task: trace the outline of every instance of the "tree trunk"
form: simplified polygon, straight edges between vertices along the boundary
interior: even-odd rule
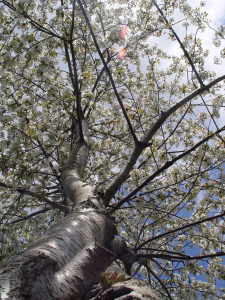
[[[84,208],[79,212],[73,212],[66,216],[61,222],[49,229],[44,236],[34,243],[32,247],[20,256],[16,257],[11,261],[1,270],[0,277],[1,295],[2,299],[68,299],[83,298],[98,278],[100,274],[116,256],[104,247],[108,243],[115,233],[114,225],[108,217],[102,213],[97,213],[91,208]]]
[[[128,276],[119,277],[122,281],[101,287],[96,285],[99,281],[100,275],[115,259],[119,255],[123,255],[125,263],[131,258],[131,264],[136,257],[132,257],[131,253],[121,241],[116,236],[117,231],[113,219],[108,213],[99,198],[95,197],[91,186],[85,183],[81,180],[88,156],[88,133],[87,122],[83,119],[82,124],[83,137],[78,138],[75,142],[74,148],[68,160],[61,171],[62,184],[66,195],[71,201],[72,205],[70,208],[71,212],[67,215],[59,222],[53,226],[25,252],[19,256],[10,260],[7,265],[0,270],[0,299],[18,300],[19,299],[45,300],[58,299],[91,299],[92,295],[96,299],[158,299],[151,289],[138,281]],[[122,270],[117,267],[117,271],[108,270],[107,272],[112,274],[118,278]]]
[[[77,212],[73,212],[69,214],[60,222],[51,228],[25,252],[21,255],[11,260],[0,272],[0,283],[1,299],[8,299],[12,300],[23,299],[49,299],[85,299],[86,295],[90,292],[94,284],[98,282],[100,274],[105,271],[108,265],[116,258],[116,254],[106,248],[106,247],[115,234],[115,228],[113,224],[112,219],[102,212],[97,212],[91,208],[84,208]],[[159,299],[152,291],[141,282],[126,276],[125,281],[113,284],[111,287],[105,289],[100,299]],[[120,298],[124,295],[128,295],[133,298]],[[107,272],[113,272],[109,268]],[[119,267],[117,271],[119,275]]]

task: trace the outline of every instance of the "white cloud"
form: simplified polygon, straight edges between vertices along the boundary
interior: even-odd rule
[[[225,1],[223,0],[206,0],[205,3],[206,3],[205,8],[206,9],[209,16],[209,18],[212,22],[212,24],[216,26],[223,25],[225,22]],[[191,1],[192,3],[192,0]]]
[[[201,2],[205,2],[205,4],[204,8],[207,12],[211,21],[215,24],[213,25],[220,25],[224,23],[225,17],[224,11],[225,9],[225,1],[223,0],[203,0],[205,1],[199,0],[188,0],[188,3],[193,7],[199,7],[199,6]]]

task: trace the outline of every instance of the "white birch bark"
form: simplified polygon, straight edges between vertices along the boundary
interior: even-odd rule
[[[7,265],[0,270],[0,300],[15,300],[30,299],[34,300],[73,299],[85,299],[86,295],[92,290],[95,283],[99,281],[99,276],[118,255],[124,254],[125,247],[119,244],[116,238],[116,228],[113,220],[108,214],[106,210],[94,195],[91,186],[85,183],[81,180],[88,157],[88,130],[87,123],[84,119],[82,123],[84,135],[84,141],[77,139],[69,158],[62,169],[61,175],[63,187],[66,194],[72,202],[71,212],[63,218],[60,222],[53,226],[25,252],[19,256],[10,260]],[[133,279],[129,278],[129,283],[123,282],[114,287],[110,287],[101,292],[103,299],[105,294],[106,299],[125,299],[126,295],[132,296],[130,299],[158,299],[154,294],[150,288],[141,287],[134,283]],[[115,253],[108,249],[111,248]]]

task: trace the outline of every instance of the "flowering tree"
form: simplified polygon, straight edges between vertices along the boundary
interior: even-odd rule
[[[115,299],[157,299],[161,296],[165,299],[225,299],[220,281],[225,279],[225,268],[223,264],[225,223],[224,198],[224,135],[225,127],[220,118],[221,109],[224,105],[223,86],[225,76],[219,77],[205,66],[210,52],[203,47],[200,37],[203,31],[210,26],[206,14],[199,8],[192,8],[186,0],[141,1],[87,0],[0,0],[1,120],[1,171],[0,175],[1,197],[1,249],[0,294],[2,299]],[[220,47],[224,38],[224,26],[215,30],[214,45]],[[169,41],[181,48],[171,55],[161,47]],[[221,62],[225,54],[225,50],[221,48],[220,57],[215,58],[216,65]],[[182,30],[180,35],[176,29],[177,23]]]

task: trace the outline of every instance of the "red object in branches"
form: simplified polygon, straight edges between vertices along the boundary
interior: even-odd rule
[[[127,34],[127,30],[128,30],[127,26],[124,26],[120,28],[120,35],[123,39]]]

